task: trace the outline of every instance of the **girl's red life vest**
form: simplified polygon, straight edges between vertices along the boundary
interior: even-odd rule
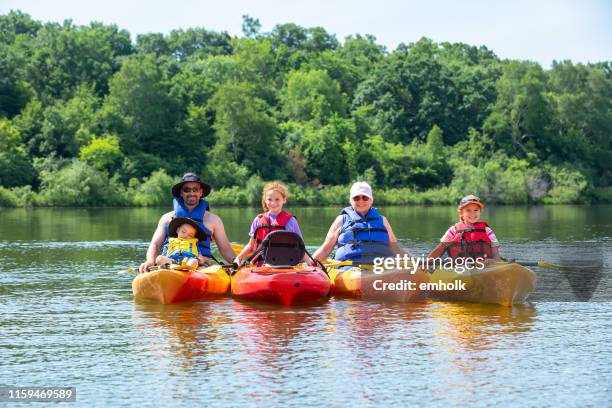
[[[273,225],[271,222],[269,216],[269,212],[263,213],[258,215],[258,224],[254,234],[254,237],[256,241],[256,245],[254,249],[253,247],[253,252],[259,248],[262,242],[267,235],[271,232],[279,230],[284,230],[287,223],[294,215],[283,210],[277,216]]]
[[[470,227],[462,221],[455,224],[456,234],[447,249],[448,256],[451,258],[488,258],[492,257],[492,253],[491,240],[487,234],[486,227],[489,225],[485,222],[476,222]]]

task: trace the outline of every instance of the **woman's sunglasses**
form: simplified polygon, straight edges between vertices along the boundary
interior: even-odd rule
[[[352,198],[355,201],[369,201],[370,198],[367,196],[363,195],[359,195]]]

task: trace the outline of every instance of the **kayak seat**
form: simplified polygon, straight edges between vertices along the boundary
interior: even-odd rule
[[[297,234],[293,232],[280,230],[269,233],[263,240],[259,249],[255,252],[251,258],[252,263],[256,261],[278,267],[291,267],[299,264],[302,260],[306,252],[304,243],[301,237]]]

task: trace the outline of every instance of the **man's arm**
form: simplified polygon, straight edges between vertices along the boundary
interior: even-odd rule
[[[216,244],[219,251],[222,256],[228,263],[232,263],[236,255],[227,237],[222,220],[217,215],[207,212],[208,221],[206,227],[211,231]]]
[[[139,269],[140,273],[144,273],[147,270],[154,265],[156,257],[160,254],[166,235],[166,228],[170,220],[172,213],[167,213],[162,216],[159,221],[156,231],[155,231],[148,248],[146,256],[146,261],[140,265]]]

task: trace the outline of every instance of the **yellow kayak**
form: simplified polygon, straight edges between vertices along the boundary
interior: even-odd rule
[[[347,270],[339,269],[333,266],[333,261],[328,264],[328,272],[331,283],[331,293],[336,296],[354,297],[366,299],[374,299],[403,302],[420,302],[425,300],[425,291],[420,288],[420,284],[429,282],[425,272],[419,272],[412,274],[407,270],[387,270],[380,274],[373,273],[370,266],[359,265]]]
[[[537,278],[535,273],[529,269],[517,263],[499,262],[487,264],[483,270],[476,269],[466,270],[462,273],[449,269],[438,268],[429,276],[430,286],[429,294],[433,297],[440,300],[500,304],[506,306],[525,302],[526,298],[535,290]]]
[[[153,300],[165,304],[213,298],[226,294],[230,286],[230,278],[220,264],[192,271],[186,271],[174,269],[159,269],[137,275],[132,282],[133,294],[139,298]]]

